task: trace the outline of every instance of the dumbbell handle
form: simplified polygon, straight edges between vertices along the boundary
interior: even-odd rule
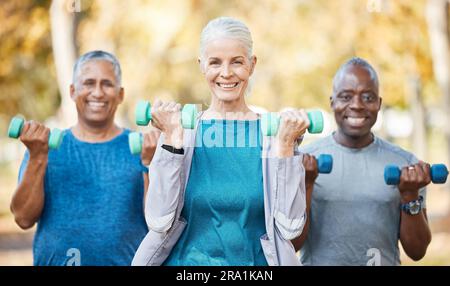
[[[449,173],[447,167],[443,164],[435,164],[431,166],[430,171],[431,181],[436,184],[444,184],[446,181]],[[386,184],[391,185],[397,185],[400,183],[401,171],[399,167],[395,165],[389,165],[385,167],[384,173],[384,177]]]

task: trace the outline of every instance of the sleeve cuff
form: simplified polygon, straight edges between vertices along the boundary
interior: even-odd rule
[[[276,225],[277,225],[279,231],[283,238],[287,240],[291,240],[297,237],[302,233],[304,225],[306,221],[306,212],[301,218],[297,219],[290,219],[286,218],[284,214],[278,211],[276,211],[274,215]]]
[[[172,225],[175,216],[175,212],[173,212],[161,217],[156,218],[149,215],[147,219],[146,217],[148,228],[156,232],[161,233],[168,231]]]

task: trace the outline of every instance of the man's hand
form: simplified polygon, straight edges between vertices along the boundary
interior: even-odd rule
[[[419,199],[419,190],[427,185],[431,182],[430,169],[430,165],[421,161],[419,163],[409,166],[403,167],[401,172],[400,183],[398,186],[399,192],[400,190],[401,198],[403,203]]]
[[[303,160],[302,162],[305,169],[305,184],[308,186],[313,186],[315,181],[319,174],[318,169],[317,161],[315,157],[311,155],[307,154],[303,154]]]
[[[143,133],[143,142],[141,156],[142,164],[146,166],[150,165],[152,159],[154,155],[161,132],[161,131],[155,128],[153,128],[147,133]]]
[[[46,160],[48,155],[49,149],[48,142],[50,131],[50,129],[46,127],[42,124],[38,122],[32,120],[25,122],[21,134],[19,138],[27,148],[30,154],[30,160],[37,159],[42,159]]]

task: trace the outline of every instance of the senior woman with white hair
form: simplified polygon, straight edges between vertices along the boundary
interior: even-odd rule
[[[310,125],[306,112],[302,110],[292,110],[280,113],[280,125],[277,137],[261,137],[259,115],[251,111],[244,100],[248,89],[249,81],[258,59],[252,54],[252,40],[250,32],[245,24],[232,18],[222,17],[210,21],[201,33],[199,65],[211,91],[211,103],[208,109],[198,115],[196,127],[192,130],[183,130],[180,121],[181,106],[175,103],[156,101],[152,109],[152,124],[163,132],[153,160],[149,168],[150,182],[146,206],[146,216],[149,232],[142,242],[133,261],[134,265],[300,265],[291,241],[301,235],[305,221],[305,172],[302,162],[303,156],[296,151],[296,141]]]

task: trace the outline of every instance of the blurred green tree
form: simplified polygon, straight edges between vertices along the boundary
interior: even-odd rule
[[[55,84],[55,71],[53,65],[52,50],[48,12],[50,1],[39,1],[26,0],[22,1],[2,1],[0,8],[0,17],[1,21],[0,32],[0,114],[4,115],[0,117],[2,129],[0,131],[5,134],[4,126],[13,114],[20,113],[31,118],[42,120],[52,114],[59,105],[59,99],[58,88]]]

